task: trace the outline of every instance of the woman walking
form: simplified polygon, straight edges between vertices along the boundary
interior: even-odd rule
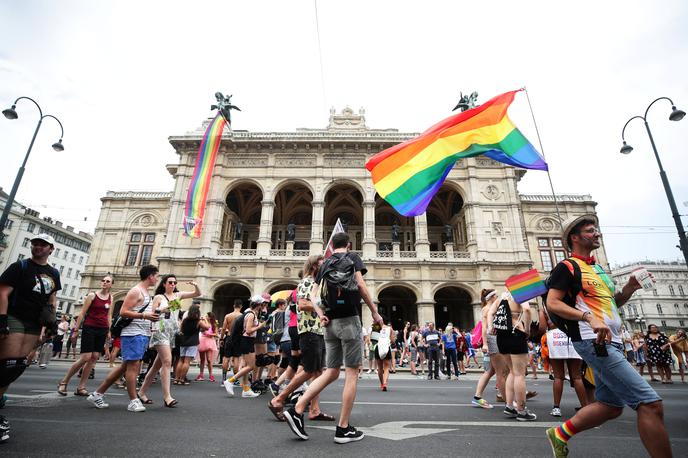
[[[174,385],[189,385],[190,381],[186,377],[189,370],[190,363],[196,356],[199,343],[199,332],[207,330],[210,326],[205,319],[201,317],[200,307],[195,301],[189,309],[180,326],[182,334],[180,349],[180,358],[175,373],[175,378]]]
[[[643,335],[641,331],[636,331],[633,336],[632,343],[634,351],[636,356],[636,366],[640,375],[644,375],[644,368],[646,364],[645,345],[645,340]]]
[[[672,384],[671,375],[671,367],[672,361],[669,338],[664,333],[660,332],[656,325],[650,324],[648,327],[648,331],[645,337],[645,341],[646,353],[648,362],[656,366],[663,384]]]
[[[199,339],[198,352],[200,371],[195,381],[203,381],[204,379],[203,374],[205,365],[208,368],[209,382],[216,382],[212,372],[213,367],[213,363],[218,353],[218,349],[216,341],[216,337],[218,336],[217,327],[217,322],[215,316],[212,312],[207,312],[206,320],[210,326],[208,329],[200,333]]]
[[[106,276],[101,279],[101,290],[87,295],[70,338],[74,346],[79,333],[79,329],[83,322],[81,341],[81,356],[69,369],[58,385],[57,393],[63,396],[67,396],[67,387],[72,377],[81,369],[80,381],[74,394],[78,396],[88,396],[90,392],[86,391],[86,383],[98,359],[104,351],[105,342],[108,336],[112,318],[112,297],[110,293],[113,282],[112,277]]]
[[[177,401],[171,396],[170,387],[170,375],[172,364],[172,350],[179,327],[178,317],[182,299],[198,297],[201,293],[195,281],[187,283],[195,288],[193,292],[180,292],[177,288],[178,283],[174,274],[163,275],[155,291],[152,307],[153,313],[160,314],[160,321],[152,323],[152,333],[150,346],[155,348],[157,355],[138,392],[138,397],[144,405],[154,403],[146,396],[146,392],[160,371],[161,386],[165,407],[176,407]]]
[[[483,289],[481,292],[481,299],[482,309],[481,313],[482,327],[482,351],[484,356],[483,363],[484,371],[479,380],[476,389],[472,402],[473,406],[492,410],[493,406],[483,398],[484,391],[490,379],[496,374],[497,376],[497,386],[502,392],[505,385],[506,364],[498,350],[497,341],[497,337],[492,329],[488,330],[488,312],[490,308],[498,299],[497,293],[492,289]]]

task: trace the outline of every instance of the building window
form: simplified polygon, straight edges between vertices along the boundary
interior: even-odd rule
[[[658,303],[657,305],[656,303],[657,312],[659,315],[663,315],[663,311],[661,306],[662,305]]]
[[[682,285],[679,285],[678,288],[679,294],[680,296],[684,296],[685,295],[684,290]]]
[[[150,263],[152,255],[152,252],[155,240],[155,233],[132,233],[130,237],[130,242],[127,253],[125,265],[130,266],[142,266]]]
[[[71,287],[70,296],[72,297],[76,296],[75,295],[76,286],[72,285]]]
[[[669,289],[670,295],[674,296],[675,294],[674,288],[673,285],[669,285]]]
[[[28,238],[24,238],[24,240],[22,244],[23,247],[28,247],[30,244],[30,239]]]
[[[17,260],[18,261],[20,261],[24,259],[25,257],[25,255],[23,254],[19,254]]]
[[[679,326],[684,327],[685,327],[685,321],[683,320],[679,320]]]
[[[71,278],[72,273],[73,269],[72,268],[68,268],[67,277],[67,278]]]
[[[8,219],[5,224],[5,229],[11,229],[13,225],[13,221],[9,219]]]
[[[674,306],[675,312],[677,315],[680,314],[680,308],[678,303],[675,303]]]
[[[58,257],[60,253],[60,248],[56,248],[55,251],[55,257]]]
[[[667,322],[665,320],[661,320],[661,325],[665,330],[667,326]]]
[[[63,259],[65,259],[66,261],[68,254],[69,253],[65,250],[63,254]]]
[[[543,269],[544,271],[548,271],[552,270],[553,266],[552,265],[552,259],[550,251],[540,251],[541,261],[542,261]]]
[[[76,262],[76,255],[74,252],[71,257],[71,262]]]
[[[64,268],[64,266],[60,266],[59,269],[60,274],[62,275]]]
[[[543,271],[550,271],[556,263],[566,259],[566,253],[563,249],[562,239],[558,238],[541,238],[543,237],[537,239],[543,268]]]
[[[79,260],[79,264],[82,265],[83,263],[84,257],[82,256],[80,256]]]
[[[80,271],[78,270],[76,270],[75,275],[74,279],[75,277],[75,279],[79,279],[80,273]]]
[[[654,296],[658,296],[658,292],[656,288],[652,290]]]
[[[549,247],[549,240],[545,238],[538,238],[538,246],[541,248]]]
[[[557,263],[563,261],[565,258],[566,260],[566,253],[563,251],[555,251],[555,259]]]
[[[34,233],[36,227],[34,223],[29,223],[27,229],[30,233]]]

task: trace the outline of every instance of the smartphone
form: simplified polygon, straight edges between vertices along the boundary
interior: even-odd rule
[[[599,357],[608,357],[608,353],[607,349],[606,344],[602,343],[603,344],[599,344],[595,342],[593,345],[594,351],[596,356]]]

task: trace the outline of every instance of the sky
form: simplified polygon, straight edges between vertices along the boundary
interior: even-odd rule
[[[197,129],[209,115],[216,90],[230,94],[242,111],[233,115],[233,128],[264,132],[326,127],[330,107],[365,107],[368,127],[419,132],[449,115],[460,93],[479,92],[479,103],[508,90],[527,87],[556,193],[590,194],[596,202],[608,258],[612,265],[644,260],[681,260],[676,230],[648,138],[640,119],[628,124],[625,140],[635,148],[629,156],[620,155],[621,131],[628,118],[643,114],[652,100],[667,95],[683,110],[688,110],[688,3],[677,0],[656,2],[638,1],[521,2],[393,1],[164,1],[76,1],[0,0],[0,105],[10,105],[18,96],[30,96],[40,103],[44,114],[56,115],[64,126],[64,152],[56,153],[49,147],[61,136],[58,124],[46,118],[37,137],[16,200],[80,230],[94,231],[102,198],[108,190],[170,191],[174,183],[164,166],[178,159],[167,138]],[[671,104],[663,99],[652,106],[647,118],[681,214],[688,214],[688,168],[685,164],[688,139],[688,120],[669,122]],[[23,99],[16,108],[21,118],[13,122],[0,117],[0,185],[9,192],[38,120],[37,109]],[[525,96],[520,92],[510,110],[510,117],[537,148],[541,149]],[[518,185],[521,193],[549,193],[547,174],[530,170]]]

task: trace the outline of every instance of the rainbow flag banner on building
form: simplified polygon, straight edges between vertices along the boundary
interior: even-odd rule
[[[371,173],[376,190],[396,211],[405,216],[416,216],[424,213],[432,198],[438,191],[457,160],[478,155],[484,155],[496,161],[525,169],[548,170],[544,159],[509,119],[507,111],[518,90],[499,95],[480,106],[451,116],[435,125],[417,137],[382,151],[368,160],[366,167]]]
[[[526,302],[534,298],[542,295],[546,293],[547,289],[544,282],[535,268],[524,273],[512,276],[505,281],[505,285],[511,294],[515,302],[520,303]]]
[[[226,121],[219,111],[209,125],[203,137],[197,156],[194,172],[191,181],[189,185],[183,223],[185,234],[196,239],[200,236],[207,198],[213,169],[220,144],[222,134]]]

